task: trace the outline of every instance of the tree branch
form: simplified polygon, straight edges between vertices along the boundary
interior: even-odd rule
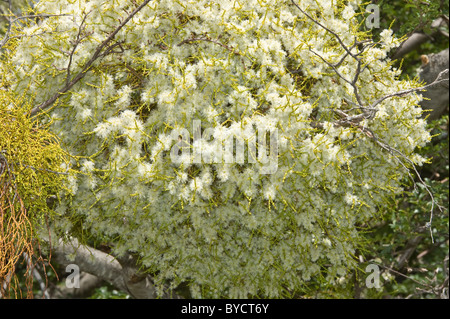
[[[10,35],[12,26],[17,22],[24,19],[43,18],[53,17],[62,16],[67,16],[70,14],[39,14],[35,15],[32,15],[20,16],[13,19],[8,19],[9,21],[8,27],[2,41],[0,43],[0,51],[6,43],[12,38],[16,37],[17,36],[11,37]],[[11,12],[11,7],[10,10]]]
[[[75,238],[68,242],[64,242],[60,239],[57,246],[52,248],[52,253],[56,261],[60,264],[66,266],[70,264],[75,264],[79,267],[81,272],[85,272],[95,276],[111,284],[118,289],[129,294],[134,298],[141,299],[154,299],[158,297],[157,292],[150,275],[142,271],[134,257],[127,253],[119,258],[116,258],[108,254],[88,246],[82,245]],[[172,298],[178,299],[182,298],[174,293],[165,292],[162,298],[167,299]],[[74,261],[67,257],[70,255],[75,255]]]
[[[442,30],[440,28],[443,23],[449,24],[448,16],[442,16],[432,22],[431,27],[437,30],[430,35],[423,33],[415,32],[410,35],[405,41],[403,41],[391,57],[392,60],[397,60],[401,58],[405,55],[419,47],[420,45],[433,38],[436,34],[440,33],[448,37],[448,34]]]
[[[112,256],[93,248],[92,248],[79,244],[78,240],[74,239],[69,242],[64,242],[60,239],[58,244],[56,247],[52,247],[52,256],[58,263],[66,266],[70,264],[76,264],[80,269],[80,270],[94,275],[108,282],[120,290],[127,291],[127,288],[122,277],[122,267],[118,261]],[[67,255],[76,255],[74,260],[69,259]]]
[[[33,108],[30,112],[30,116],[33,116],[49,107],[62,95],[68,91],[77,83],[82,79],[83,79],[97,59],[103,57],[102,51],[106,48],[106,52],[110,52],[110,50],[114,44],[110,47],[110,43],[121,29],[144,7],[147,5],[150,0],[146,0],[139,6],[123,20],[120,24],[96,49],[92,56],[84,66],[80,72],[76,75],[69,81],[67,80],[65,86],[60,89],[60,90],[47,100],[39,105]]]
[[[337,76],[352,86],[354,96],[357,102],[357,107],[351,110],[359,108],[362,113],[355,115],[350,115],[340,110],[332,110],[341,116],[340,120],[336,121],[335,125],[342,126],[351,126],[357,128],[367,136],[374,141],[374,143],[386,151],[396,159],[407,172],[416,187],[416,181],[411,177],[410,169],[412,168],[419,180],[419,183],[424,186],[431,199],[432,203],[429,222],[424,226],[430,229],[431,240],[434,242],[431,225],[433,220],[433,214],[435,203],[442,212],[442,207],[437,203],[428,185],[425,184],[413,161],[400,151],[381,140],[375,133],[368,128],[359,124],[364,120],[373,120],[378,110],[377,106],[385,100],[394,97],[402,97],[414,92],[426,90],[444,82],[448,82],[448,69],[441,71],[434,81],[424,86],[400,91],[386,95],[376,100],[367,107],[363,103],[358,91],[358,84],[359,76],[368,65],[361,69],[361,56],[368,47],[375,44],[371,42],[360,49],[358,53],[354,54],[351,51],[343,42],[337,34],[313,18],[304,11],[292,0],[290,1],[307,17],[316,24],[324,29],[335,37],[342,47],[347,53],[340,60],[337,64],[333,64],[325,60],[321,55],[309,48],[310,51],[317,56],[335,72]],[[336,66],[341,64],[347,55],[350,55],[357,63],[355,74],[352,80],[347,79],[338,71]],[[356,38],[351,48],[353,48],[359,43]],[[313,125],[318,127],[322,124],[314,122]],[[356,105],[356,103],[351,102],[351,104]]]
[[[56,286],[51,293],[52,298],[56,299],[77,298],[84,298],[89,296],[93,293],[95,289],[101,287],[105,282],[101,279],[91,274],[85,272],[81,272],[80,277],[80,288],[71,288],[61,285]]]

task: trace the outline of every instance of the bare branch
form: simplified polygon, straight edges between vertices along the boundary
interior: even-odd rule
[[[135,298],[144,299],[150,299],[157,298],[156,288],[153,283],[151,276],[144,272],[139,266],[135,258],[126,252],[122,257],[118,258],[91,247],[80,244],[77,239],[73,239],[66,243],[60,238],[58,245],[53,248],[53,254],[56,261],[63,265],[75,264],[79,267],[81,271],[94,275],[100,279],[107,281],[118,289],[128,293]],[[166,292],[162,298],[174,298],[179,299],[180,297],[174,293]],[[69,259],[68,255],[75,256],[74,260]]]
[[[79,29],[75,42],[74,42],[72,50],[69,55],[69,62],[67,67],[66,86],[69,85],[70,81],[71,71],[70,72],[74,53],[75,53],[76,49],[81,42],[86,36],[81,37],[81,33],[85,30],[84,26],[87,16],[91,13],[89,12],[85,14],[81,23]]]
[[[319,22],[313,18],[300,8],[294,1],[295,0],[291,0],[292,3],[306,16],[312,21],[316,24],[318,25],[334,36],[347,53],[347,54],[351,56],[355,59],[358,59],[357,56],[352,53],[343,42],[337,33],[336,33]]]
[[[122,274],[122,268],[119,262],[112,256],[95,249],[79,244],[78,240],[74,239],[68,243],[60,239],[59,244],[53,247],[53,258],[59,263],[63,265],[74,264],[78,265],[81,271],[84,271],[95,275],[103,280],[107,281],[120,290],[127,291],[127,289],[123,281]],[[73,261],[68,258],[68,255],[75,255],[75,259]]]
[[[90,59],[86,63],[80,72],[75,76],[68,82],[66,82],[65,86],[47,100],[39,105],[33,108],[30,112],[30,116],[34,116],[38,113],[46,109],[52,105],[59,97],[71,89],[78,82],[85,77],[96,60],[103,57],[102,52],[106,48],[106,52],[110,52],[111,48],[110,43],[121,29],[144,7],[148,4],[150,0],[145,0],[144,2],[125,18],[120,24],[97,48]]]
[[[414,33],[403,42],[400,45],[390,59],[395,60],[399,59],[408,53],[414,50],[420,46],[422,44],[430,40],[430,36],[423,33]]]
[[[422,25],[417,26],[408,36],[405,41],[404,40],[393,54],[391,58],[392,60],[396,60],[401,58],[410,52],[414,50],[424,43],[433,39],[434,36],[439,33],[447,37],[448,37],[448,33],[441,29],[441,24],[446,23],[448,27],[448,16],[443,15],[438,18],[431,23],[431,27],[436,30],[430,35],[423,33],[416,32]]]
[[[375,112],[370,110],[372,108],[365,108],[359,92],[357,84],[360,75],[367,65],[362,68],[362,60],[361,56],[367,48],[371,45],[376,45],[370,40],[358,41],[356,36],[352,45],[353,46],[348,47],[344,44],[339,35],[316,20],[309,15],[304,11],[292,0],[292,3],[306,16],[313,22],[321,27],[334,36],[341,46],[346,52],[337,63],[331,63],[327,61],[319,54],[310,48],[308,50],[317,56],[325,63],[334,70],[334,71],[338,76],[352,87],[355,98],[358,103],[359,108],[363,113],[367,115],[366,117],[370,118],[374,116]],[[343,63],[348,55],[349,55],[356,61],[357,65],[356,71],[352,80],[345,78],[342,74],[338,72],[337,68]],[[356,54],[352,54],[352,50],[359,45],[364,44],[361,49],[360,48]]]
[[[358,91],[357,83],[362,72],[368,65],[362,67],[362,61],[361,56],[370,45],[376,45],[372,42],[366,44],[360,48],[358,53],[354,54],[350,51],[362,42],[355,40],[353,44],[350,48],[346,46],[337,34],[313,18],[304,11],[292,0],[292,3],[308,18],[334,36],[340,44],[343,49],[347,52],[337,63],[333,64],[324,59],[322,56],[310,48],[308,50],[317,56],[332,69],[333,69],[337,76],[350,85],[353,89],[353,94],[358,104],[354,103],[348,99],[344,98],[346,102],[356,106],[353,110],[359,109],[362,113],[355,115],[350,115],[340,110],[335,109],[332,111],[336,113],[342,118],[334,124],[340,126],[351,126],[357,128],[372,140],[380,147],[385,150],[399,162],[399,163],[406,171],[416,187],[416,183],[410,172],[411,168],[419,179],[419,183],[424,186],[431,199],[432,205],[430,213],[430,221],[424,226],[430,229],[431,238],[434,243],[431,226],[433,219],[434,206],[437,205],[440,211],[443,209],[436,201],[428,185],[424,182],[413,161],[400,151],[381,140],[375,133],[368,128],[359,124],[363,119],[372,120],[375,116],[378,110],[376,107],[385,100],[394,97],[402,97],[414,92],[426,90],[442,82],[449,81],[448,76],[449,70],[447,69],[439,73],[436,79],[431,83],[421,87],[408,89],[385,95],[375,101],[367,107],[363,103]],[[346,79],[337,69],[343,62],[349,54],[357,63],[355,73],[352,80]],[[311,123],[316,127],[321,127],[321,123]]]
[[[13,24],[21,20],[27,19],[40,18],[56,17],[63,16],[69,16],[69,14],[39,14],[35,15],[29,15],[17,17],[13,19],[9,19],[8,29],[7,30],[2,41],[0,43],[0,51],[6,43],[12,38],[18,37],[16,36],[10,36],[11,31]]]
[[[431,83],[421,87],[404,90],[389,94],[380,98],[370,105],[371,108],[374,108],[383,101],[389,98],[396,97],[402,97],[414,92],[427,90],[429,88],[443,82],[448,82],[450,78],[444,78],[444,76],[448,76],[449,70],[450,69],[447,69],[440,72],[435,80]]]
[[[387,143],[378,138],[376,134],[368,128],[359,126],[360,129],[364,132],[369,132],[369,134],[365,134],[368,136],[377,144],[383,149],[389,152],[406,170],[415,187],[416,183],[409,171],[411,168],[408,168],[403,161],[407,162],[413,170],[418,179],[420,184],[424,186],[431,199],[430,220],[426,223],[425,227],[429,229],[431,238],[434,244],[434,240],[431,226],[433,221],[434,213],[434,206],[436,205],[441,212],[443,211],[443,207],[437,203],[428,185],[424,182],[413,161],[397,149],[392,147]]]

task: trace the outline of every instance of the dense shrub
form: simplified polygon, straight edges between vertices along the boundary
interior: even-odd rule
[[[402,192],[401,181],[413,164],[420,165],[426,160],[415,151],[431,140],[415,94],[395,94],[418,86],[417,82],[398,79],[400,71],[391,67],[387,53],[399,43],[388,29],[380,33],[380,42],[372,43],[366,33],[358,31],[357,2],[302,1],[300,7],[291,1],[177,1],[151,1],[115,34],[114,41],[101,45],[134,8],[133,1],[46,1],[38,2],[36,11],[51,15],[26,28],[2,66],[9,88],[16,92],[27,91],[39,105],[50,100],[58,90],[62,93],[45,113],[53,130],[73,157],[70,168],[78,172],[68,177],[68,191],[56,209],[59,215],[51,227],[58,234],[68,234],[109,244],[116,255],[133,251],[160,288],[170,282],[171,288],[187,282],[194,297],[270,297],[291,296],[302,291],[311,279],[333,283],[356,265],[354,253],[363,244],[358,226],[371,219],[391,195]],[[247,145],[258,139],[258,159],[253,161],[254,149],[245,146],[244,161],[219,158],[212,162],[200,161],[188,149],[202,149],[202,156],[218,154],[212,142],[221,142],[234,135]],[[270,142],[268,163],[263,161],[266,143],[263,134]],[[84,76],[72,86],[68,86],[79,73]],[[179,151],[175,146],[188,146]]]

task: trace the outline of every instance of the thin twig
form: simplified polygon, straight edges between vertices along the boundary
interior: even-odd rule
[[[91,13],[89,11],[88,13],[84,15],[83,19],[80,25],[78,33],[74,44],[72,50],[69,55],[69,62],[67,67],[66,86],[70,83],[70,81],[71,71],[70,71],[74,53],[75,53],[76,49],[83,39],[87,37],[87,35],[82,37],[81,38],[81,34],[84,30],[84,24],[88,15]]]
[[[46,101],[35,107],[30,111],[30,116],[33,116],[49,107],[62,95],[68,91],[77,83],[84,78],[96,60],[104,56],[101,52],[105,49],[109,53],[112,47],[116,46],[118,44],[109,45],[110,43],[121,29],[144,7],[150,2],[150,0],[146,0],[138,7],[120,23],[120,24],[96,49],[92,56],[79,73],[75,76],[62,88]]]
[[[12,38],[16,37],[17,36],[10,37],[11,29],[14,23],[24,19],[43,18],[53,17],[68,16],[70,15],[68,14],[39,14],[35,15],[29,15],[17,17],[13,19],[8,19],[9,21],[8,27],[3,39],[0,43],[0,51],[6,43]],[[11,6],[10,8],[10,13],[11,11]]]
[[[205,41],[213,43],[219,45],[232,53],[236,55],[242,55],[241,53],[235,50],[231,47],[224,44],[216,40],[213,40],[208,37],[197,38],[193,37],[195,38],[192,38],[184,40],[177,45],[180,46],[187,43],[197,42],[201,41]]]
[[[443,78],[443,76],[447,75],[448,77],[449,69],[445,69],[439,73],[436,79],[431,83],[421,87],[404,90],[389,94],[380,98],[370,105],[371,108],[374,108],[383,101],[389,98],[394,97],[402,97],[414,92],[427,90],[428,89],[433,86],[434,86],[443,82],[449,81],[449,78]]]
[[[340,126],[350,125],[359,129],[379,146],[394,157],[406,171],[413,182],[416,189],[416,183],[410,172],[411,168],[431,198],[432,205],[430,213],[430,219],[424,227],[429,228],[432,241],[434,242],[431,225],[432,225],[435,204],[441,212],[443,208],[437,203],[428,185],[424,182],[413,161],[400,151],[380,139],[373,131],[366,127],[359,124],[362,120],[372,120],[378,111],[377,106],[387,99],[394,97],[402,97],[415,92],[425,90],[442,82],[449,81],[448,76],[449,69],[447,69],[439,73],[438,77],[431,83],[421,87],[404,90],[388,94],[376,100],[367,107],[363,103],[358,91],[357,83],[359,80],[359,75],[364,71],[368,64],[362,68],[362,61],[361,56],[368,47],[375,44],[371,42],[363,46],[358,53],[354,54],[350,51],[358,44],[362,44],[364,42],[358,42],[356,37],[353,44],[350,48],[345,45],[337,33],[329,29],[306,13],[292,0],[290,1],[307,17],[316,24],[324,29],[335,37],[342,47],[347,53],[335,64],[329,62],[309,47],[309,51],[320,58],[326,64],[333,69],[336,74],[353,88],[353,93],[356,100],[357,104],[344,97],[344,101],[357,107],[346,111],[347,112],[358,109],[362,111],[362,114],[350,115],[340,110],[332,110],[342,118],[334,124]],[[352,80],[346,79],[337,69],[343,62],[349,54],[357,63],[355,73]],[[320,123],[314,123],[315,126],[320,127]]]
[[[346,50],[347,54],[351,56],[355,59],[357,59],[357,58],[347,47],[343,42],[337,33],[336,33],[319,22],[313,18],[300,8],[294,1],[295,0],[291,0],[292,3],[306,16],[312,21],[316,24],[324,29],[328,32],[335,36],[335,37],[344,49]]]

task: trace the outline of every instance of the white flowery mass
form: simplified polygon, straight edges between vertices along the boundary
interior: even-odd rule
[[[299,293],[318,276],[335,283],[356,265],[354,254],[360,243],[358,228],[380,211],[387,196],[401,191],[401,180],[407,173],[399,161],[376,143],[369,131],[419,165],[425,160],[413,152],[430,140],[418,103],[421,97],[415,94],[386,99],[379,104],[373,118],[338,124],[341,112],[358,116],[362,111],[356,106],[360,102],[367,106],[385,95],[418,86],[417,82],[398,80],[400,72],[391,67],[386,52],[399,44],[390,31],[382,31],[380,43],[369,43],[367,33],[359,32],[355,14],[359,1],[302,0],[299,7],[312,18],[307,17],[289,0],[183,0],[179,1],[155,0],[150,2],[121,29],[105,54],[92,65],[85,77],[60,98],[49,112],[53,130],[60,135],[64,147],[75,157],[71,168],[80,172],[68,179],[71,193],[64,197],[59,209],[61,232],[74,232],[83,224],[83,232],[112,244],[114,254],[135,253],[161,289],[169,283],[172,289],[183,283],[188,283],[193,297],[280,297]],[[35,8],[39,12],[65,15],[48,17],[32,28],[34,36],[18,38],[11,60],[15,68],[9,72],[10,89],[29,92],[39,103],[44,102],[66,83],[70,65],[70,77],[78,74],[99,46],[134,7],[133,1],[76,0],[72,1],[40,0]],[[248,140],[256,137],[257,131],[278,129],[277,170],[270,174],[260,174],[261,162],[249,162],[247,146],[243,163],[171,161],[171,147],[181,141],[192,148],[194,121],[201,121],[201,134],[209,129],[210,135],[197,144],[208,154],[215,155],[208,143],[223,136],[242,134]],[[343,45],[355,56],[364,45],[361,68]],[[190,137],[170,134],[177,129],[187,129]],[[358,102],[351,84],[357,71]],[[190,154],[179,149],[180,157]]]

